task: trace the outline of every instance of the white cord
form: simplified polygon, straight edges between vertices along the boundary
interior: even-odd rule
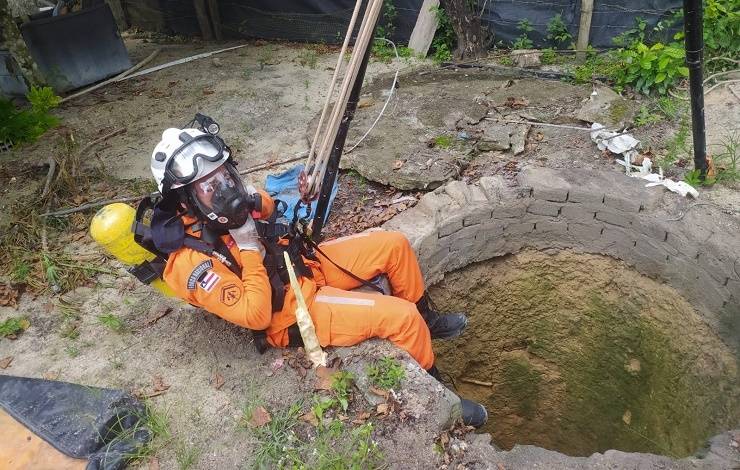
[[[392,98],[396,87],[400,70],[400,65],[396,71],[389,92],[388,96],[380,112],[372,124],[359,140],[350,148],[343,153],[347,154],[353,151],[369,134],[380,120]],[[383,40],[392,45],[397,60],[401,60],[394,42],[385,38],[375,38],[377,39]]]

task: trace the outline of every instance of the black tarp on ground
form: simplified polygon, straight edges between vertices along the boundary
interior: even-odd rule
[[[100,388],[49,380],[0,375],[0,406],[11,416],[65,455],[88,460],[87,470],[105,469],[110,470],[124,468],[127,455],[133,454],[138,447],[144,445],[150,438],[150,433],[139,423],[145,411],[142,405],[128,393],[118,390]]]

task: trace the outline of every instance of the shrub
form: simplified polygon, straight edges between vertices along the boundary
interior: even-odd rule
[[[15,145],[34,142],[49,129],[57,125],[59,121],[57,117],[50,114],[50,110],[58,106],[61,98],[55,95],[52,89],[48,87],[32,87],[27,96],[30,106],[25,109],[17,109],[12,102],[6,99],[0,99],[0,143],[9,142]]]

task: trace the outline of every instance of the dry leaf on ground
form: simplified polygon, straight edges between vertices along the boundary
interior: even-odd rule
[[[155,323],[160,319],[173,311],[173,307],[165,307],[165,308],[157,310],[148,317],[145,321],[145,325],[149,326]]]
[[[376,413],[380,415],[385,415],[389,413],[390,409],[390,405],[386,403],[382,403],[378,405],[376,409]]]
[[[45,373],[44,373],[42,377],[47,380],[56,380],[59,376],[59,372],[57,371],[49,371]]]
[[[0,369],[6,369],[9,367],[13,360],[13,356],[8,356],[1,359],[0,360]]]
[[[301,420],[306,422],[314,426],[314,427],[318,427],[319,423],[319,422],[315,414],[311,411],[307,412],[309,413],[306,413],[300,417]]]
[[[211,384],[214,389],[219,390],[221,389],[225,382],[224,378],[220,373],[216,372],[211,379]]]
[[[17,304],[17,300],[19,296],[19,291],[10,284],[0,283],[0,306],[8,306],[15,307]]]
[[[254,427],[260,427],[270,422],[271,422],[271,416],[264,407],[258,405],[253,411],[250,420],[250,425]]]
[[[149,461],[148,462],[148,470],[160,470],[159,459],[155,457],[151,457]]]
[[[332,378],[333,374],[339,371],[335,368],[320,366],[315,369],[317,379],[314,388],[316,390],[331,390]]]
[[[170,385],[166,384],[161,376],[158,375],[153,377],[153,387],[154,392],[162,392],[168,390],[170,387]]]
[[[405,160],[396,160],[394,163],[393,168],[394,170],[398,170],[403,167],[404,163],[405,165]]]
[[[371,386],[370,385],[369,390],[374,394],[380,396],[386,399],[388,398],[389,394],[390,393],[386,390],[381,389]]]

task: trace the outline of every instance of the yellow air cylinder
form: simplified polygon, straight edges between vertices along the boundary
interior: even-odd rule
[[[155,259],[156,255],[139,245],[134,239],[132,228],[136,212],[134,208],[123,203],[114,203],[105,206],[96,213],[90,224],[90,233],[92,238],[108,253],[124,264],[131,266]],[[165,295],[175,297],[174,293],[162,279],[156,279],[150,285]]]

